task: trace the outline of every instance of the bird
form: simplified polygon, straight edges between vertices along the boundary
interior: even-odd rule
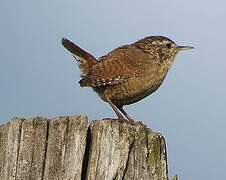
[[[101,99],[109,104],[116,114],[119,120],[130,122],[136,122],[123,108],[124,105],[128,105],[139,101],[156,91],[160,87],[171,67],[178,52],[186,50],[194,49],[190,46],[181,46],[176,44],[175,42],[168,38],[163,36],[149,36],[132,43],[118,47],[98,59],[71,41],[64,37],[61,42],[63,46],[67,49],[78,62],[81,73],[81,79],[79,83],[81,87],[91,87],[98,94]]]

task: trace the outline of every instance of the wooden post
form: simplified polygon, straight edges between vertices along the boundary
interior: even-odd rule
[[[30,179],[39,180],[109,180],[167,180],[167,168],[166,147],[164,139],[160,134],[154,132],[143,125],[138,123],[134,125],[127,123],[121,123],[113,119],[98,121],[92,121],[89,127],[87,117],[76,116],[65,116],[52,119],[39,117],[27,119],[15,118],[8,123],[0,126],[0,180],[26,180]]]

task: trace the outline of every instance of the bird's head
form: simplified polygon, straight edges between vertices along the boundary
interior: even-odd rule
[[[150,36],[140,40],[133,44],[138,47],[144,51],[154,56],[155,56],[162,61],[167,60],[173,60],[179,51],[194,49],[190,46],[181,46],[176,44],[175,42],[168,38],[163,36]]]

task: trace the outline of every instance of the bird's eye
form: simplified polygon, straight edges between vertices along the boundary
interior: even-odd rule
[[[166,46],[169,50],[171,47],[171,43],[167,43]]]

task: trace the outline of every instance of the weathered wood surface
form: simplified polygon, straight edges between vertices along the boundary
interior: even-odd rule
[[[121,123],[115,120],[111,120],[93,121],[89,127],[87,117],[75,116],[65,116],[52,119],[48,119],[39,117],[27,119],[16,118],[6,124],[0,126],[0,180],[25,180],[29,179],[36,180],[58,180],[124,180],[167,180],[167,167],[166,148],[164,139],[160,134],[156,133],[142,125],[138,123],[134,125],[127,123]]]

